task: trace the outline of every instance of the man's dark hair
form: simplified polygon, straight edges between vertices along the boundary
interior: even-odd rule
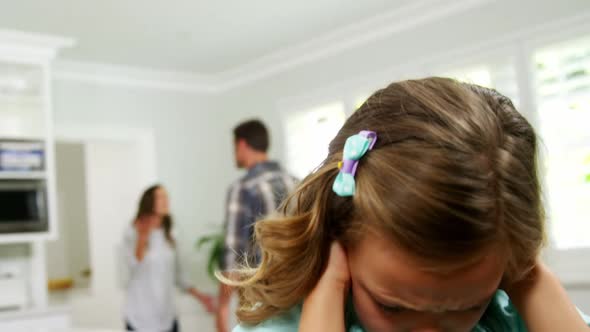
[[[242,139],[253,149],[260,152],[267,152],[269,145],[269,135],[266,126],[259,120],[250,120],[240,124],[233,129],[234,135],[234,139],[236,142],[240,139]]]

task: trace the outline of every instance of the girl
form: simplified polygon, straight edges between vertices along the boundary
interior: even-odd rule
[[[509,99],[492,90],[443,78],[427,79],[395,83],[373,94],[348,120],[329,146],[329,154],[321,166],[304,180],[294,195],[284,204],[281,217],[256,222],[255,232],[263,260],[257,268],[235,271],[228,283],[240,290],[242,304],[237,314],[242,323],[235,331],[320,331],[324,332],[363,331],[587,331],[588,327],[555,277],[537,258],[544,240],[544,226],[536,162],[536,137],[530,124],[517,112]]]
[[[188,292],[203,304],[210,313],[215,311],[212,298],[197,291],[183,275],[175,249],[175,242],[171,234],[172,220],[169,214],[169,206],[167,193],[159,184],[146,189],[140,200],[137,216],[132,228],[127,231],[124,242],[126,259],[129,271],[129,280],[127,284],[127,297],[124,312],[128,331],[171,332],[179,331],[174,308],[174,283],[183,290]]]

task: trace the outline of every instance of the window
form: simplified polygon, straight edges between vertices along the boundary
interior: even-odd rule
[[[285,123],[287,147],[287,169],[294,175],[302,179],[317,167],[327,156],[329,143],[335,136],[344,123],[346,118],[344,103],[337,102],[301,111],[289,112],[285,118]]]
[[[369,94],[364,94],[354,99],[354,110],[352,111],[355,111],[360,108],[371,95]]]
[[[566,249],[590,246],[590,37],[549,46],[534,53],[535,76],[540,134],[542,139],[541,148],[545,150],[545,157],[542,164],[546,174],[545,182],[548,201],[548,217],[555,246],[560,249]]]
[[[490,88],[496,89],[496,90],[512,100],[513,104],[518,108],[520,102],[518,96],[518,89],[515,68],[511,61],[506,61],[502,62],[499,62],[476,65],[451,70],[443,73],[442,76],[456,79],[463,82],[471,83]]]

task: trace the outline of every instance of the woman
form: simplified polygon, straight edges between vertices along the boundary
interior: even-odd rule
[[[124,311],[127,330],[132,331],[176,332],[179,330],[174,305],[174,285],[190,294],[204,305],[208,312],[214,312],[214,307],[212,298],[198,291],[192,286],[183,274],[175,248],[175,241],[171,233],[172,219],[169,213],[169,205],[167,193],[161,185],[154,185],[146,190],[141,197],[137,214],[132,227],[126,232],[124,241],[126,260],[129,271],[129,280],[127,286],[127,297]]]

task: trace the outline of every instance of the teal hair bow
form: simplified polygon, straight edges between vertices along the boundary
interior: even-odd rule
[[[370,150],[374,147],[377,137],[376,133],[372,131],[361,131],[360,133],[352,136],[347,139],[344,146],[343,156],[343,160],[340,166],[340,171],[336,178],[332,188],[333,190],[338,196],[345,197],[353,196],[356,190],[355,176],[359,160]]]

